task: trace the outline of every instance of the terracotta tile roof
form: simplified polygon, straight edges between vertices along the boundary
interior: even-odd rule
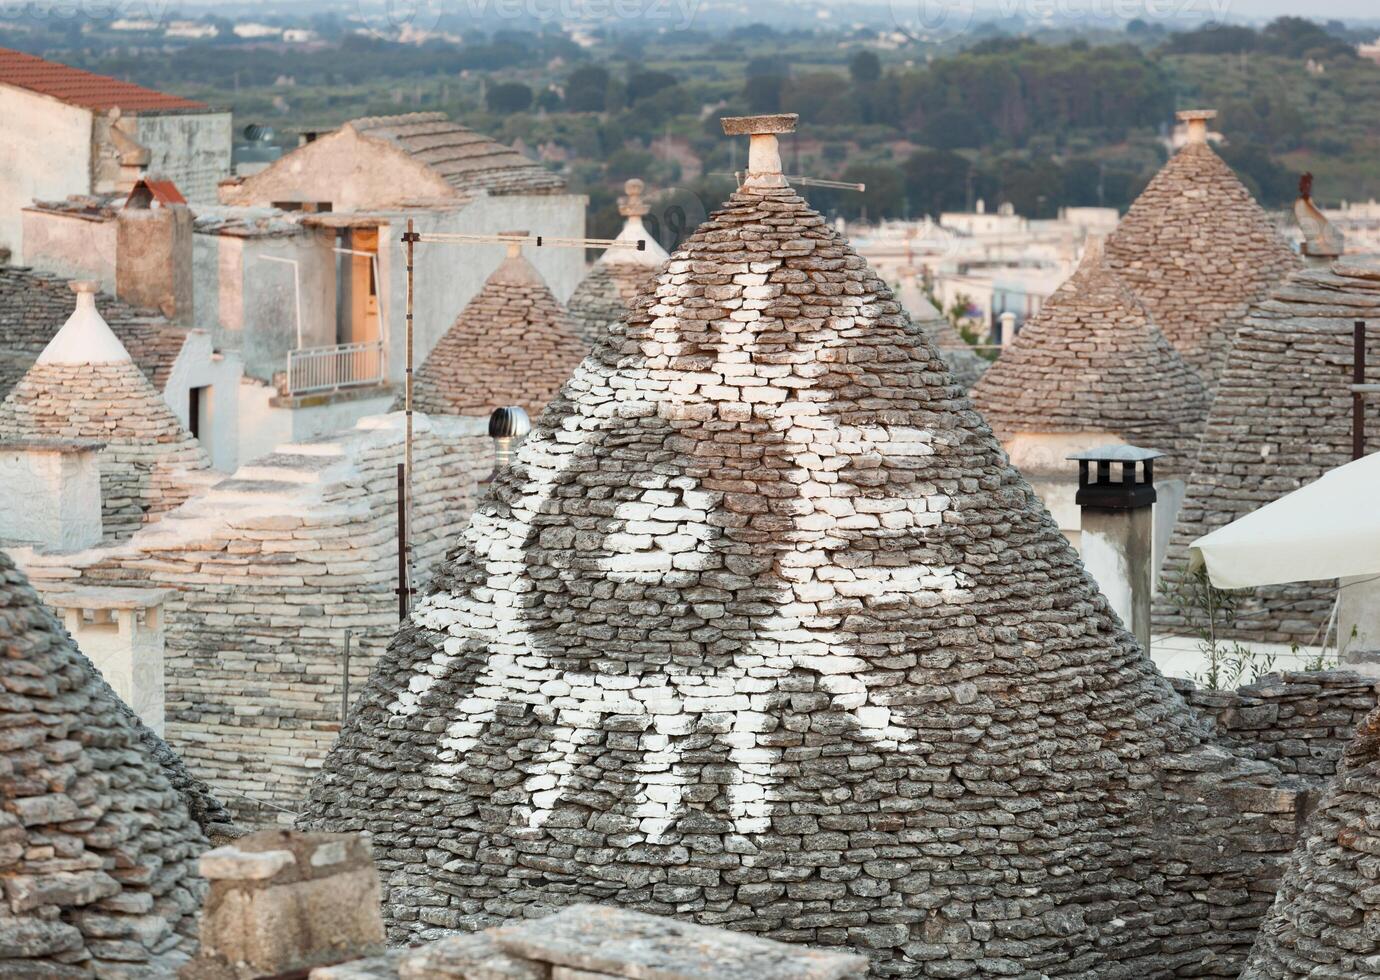
[[[151,178],[138,181],[126,199],[126,206],[137,205],[143,202],[145,198],[162,206],[184,205],[188,202],[171,179],[155,179]]]
[[[119,108],[125,110],[208,109],[206,104],[146,88],[132,83],[93,73],[10,49],[0,48],[0,84],[10,85],[53,97],[67,103],[93,109]]]

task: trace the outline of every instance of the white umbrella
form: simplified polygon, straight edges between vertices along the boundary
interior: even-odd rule
[[[1190,560],[1193,568],[1205,563],[1213,586],[1225,589],[1380,574],[1380,452],[1331,470],[1319,479],[1191,543]]]

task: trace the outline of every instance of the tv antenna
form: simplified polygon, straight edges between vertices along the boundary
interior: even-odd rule
[[[398,588],[400,619],[406,619],[410,605],[410,522],[413,469],[413,400],[414,344],[415,248],[417,244],[507,245],[511,256],[520,254],[521,246],[566,248],[627,249],[646,251],[646,239],[625,240],[543,236],[521,231],[494,233],[464,233],[416,232],[414,219],[409,218],[402,238],[406,259],[405,342],[405,384],[404,397],[405,431],[404,461],[400,468],[398,489],[399,537],[399,577]]]

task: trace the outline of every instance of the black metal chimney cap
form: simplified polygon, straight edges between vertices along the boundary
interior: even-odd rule
[[[490,415],[488,426],[488,433],[491,438],[515,438],[524,436],[530,432],[531,426],[529,417],[523,408],[519,406],[509,406],[496,409]]]
[[[1079,462],[1079,487],[1074,501],[1078,506],[1115,510],[1132,510],[1152,506],[1158,498],[1154,487],[1153,462],[1166,454],[1155,450],[1119,444],[1095,448],[1070,455],[1065,458]],[[1120,479],[1113,479],[1112,463],[1121,464]],[[1137,479],[1137,466],[1140,467],[1142,479]],[[1096,464],[1095,474],[1090,464]]]

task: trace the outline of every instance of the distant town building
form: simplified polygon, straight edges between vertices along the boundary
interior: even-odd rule
[[[71,195],[126,193],[145,172],[173,181],[193,204],[215,202],[217,182],[230,173],[231,113],[197,102],[7,49],[0,49],[0,132],[5,133],[6,165],[0,172],[0,250],[8,250],[11,263],[25,262],[21,211],[36,200],[64,199]]]

